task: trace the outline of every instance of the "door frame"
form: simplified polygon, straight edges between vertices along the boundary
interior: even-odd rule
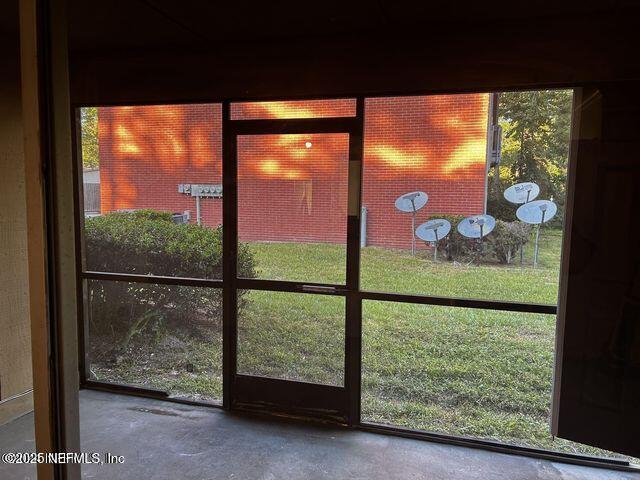
[[[356,116],[294,119],[237,120],[231,118],[231,102],[224,101],[222,107],[223,171],[223,406],[230,409],[278,411],[287,414],[328,419],[356,426],[360,421],[361,337],[361,302],[359,297],[360,259],[360,226],[362,165],[364,134],[364,97],[356,97]],[[344,285],[336,285],[305,282],[239,278],[237,274],[238,228],[238,155],[237,140],[239,135],[280,135],[303,134],[349,134],[346,260],[346,279]],[[341,387],[239,374],[237,370],[238,321],[237,314],[237,291],[244,289],[262,290],[345,297],[345,346],[344,383]]]

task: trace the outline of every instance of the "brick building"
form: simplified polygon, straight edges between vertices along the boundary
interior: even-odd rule
[[[421,190],[429,194],[429,203],[418,214],[419,223],[436,214],[476,214],[484,211],[487,164],[487,136],[489,121],[489,94],[466,94],[410,97],[367,98],[365,112],[365,134],[363,178],[363,206],[367,208],[367,245],[403,248],[410,247],[410,215],[398,212],[394,206],[394,199],[405,192]],[[101,212],[148,208],[181,212],[188,210],[195,220],[195,199],[178,191],[178,184],[222,184],[222,162],[221,104],[190,104],[186,105],[107,107],[99,108],[99,133]],[[313,134],[309,135],[264,135],[239,138],[238,174],[239,182],[239,234],[242,241],[264,241],[346,242],[348,139],[347,134]],[[356,106],[352,100],[247,103],[232,105],[232,118],[289,118],[354,115]],[[219,225],[222,218],[222,199],[210,198],[201,200],[201,218],[204,225]]]

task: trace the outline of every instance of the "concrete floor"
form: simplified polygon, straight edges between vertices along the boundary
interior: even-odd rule
[[[548,461],[362,432],[272,420],[235,416],[221,410],[181,405],[154,400],[123,396],[93,391],[81,391],[82,451],[125,455],[124,465],[83,465],[83,478],[113,480],[125,479],[190,480],[235,479],[245,480],[256,479],[362,479],[372,480],[403,479],[455,480],[459,479],[508,480],[554,479],[571,480],[640,480],[640,474],[619,472],[582,467]],[[27,415],[0,428],[0,452],[15,451],[33,451],[33,416]],[[0,464],[0,480],[35,480],[35,469],[30,466],[10,466]]]

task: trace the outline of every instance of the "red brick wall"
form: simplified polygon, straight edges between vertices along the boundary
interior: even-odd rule
[[[363,204],[368,209],[367,234],[368,244],[392,247],[407,248],[411,246],[411,214],[402,213],[395,209],[395,199],[405,193],[418,190],[426,192],[429,197],[428,204],[417,213],[417,225],[438,214],[475,214],[483,212],[485,196],[488,107],[489,95],[475,94],[471,95],[446,95],[415,97],[373,98],[365,102],[365,135]]]
[[[394,210],[395,197],[410,191],[421,190],[429,194],[429,203],[418,215],[418,224],[435,214],[470,214],[482,212],[484,205],[488,94],[368,99],[366,103],[363,202],[368,210],[367,239],[369,245],[405,248],[410,245],[411,216]],[[221,108],[219,104],[197,105],[116,107],[99,108],[101,207],[103,212],[134,208],[150,208],[179,212],[190,210],[195,219],[195,199],[177,192],[178,183],[221,183]],[[348,135],[277,135],[239,138],[239,233],[242,240],[346,242],[346,224],[348,148]],[[316,102],[267,102],[260,104],[239,104],[232,109],[233,118],[275,118],[350,115],[355,113],[353,100]],[[212,226],[221,223],[221,199],[202,199],[201,206],[203,224]]]
[[[221,107],[218,103],[208,105],[112,107],[99,109],[99,133],[101,208],[103,213],[121,209],[140,209],[147,208],[177,212],[190,210],[195,219],[195,200],[191,197],[178,193],[177,183],[222,183],[221,152]],[[204,200],[202,204],[202,214],[204,225],[218,225],[221,221],[221,200]]]
[[[241,240],[304,241],[311,242],[318,241],[336,243],[346,243],[348,148],[348,134],[316,134],[312,135],[265,135],[240,137],[238,143],[238,182],[239,236]],[[311,148],[306,148],[306,142],[311,142]]]

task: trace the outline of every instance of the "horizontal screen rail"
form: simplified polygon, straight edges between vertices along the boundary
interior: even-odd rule
[[[167,402],[197,406],[218,408],[222,407],[221,402],[215,401],[192,400],[186,397],[172,396],[169,392],[154,388],[130,385],[113,382],[100,381],[96,380],[88,380],[80,383],[80,389],[96,390],[116,394],[156,399]]]
[[[80,274],[81,279],[93,280],[114,281],[153,284],[157,284],[183,286],[204,287],[211,288],[223,288],[223,281],[216,279],[201,279],[185,277],[157,276],[153,275],[127,274],[93,271],[85,271]]]
[[[365,291],[359,293],[360,298],[364,300],[373,300],[432,305],[494,310],[531,313],[550,314],[557,314],[557,305],[525,303],[506,301],[495,301],[491,300],[428,296],[404,294]]]
[[[350,294],[363,300],[370,300],[468,308],[557,315],[557,305],[491,300],[429,296],[368,291],[352,291],[343,285],[260,279],[237,278],[237,289],[291,292],[345,296]],[[214,288],[223,288],[224,280],[132,274],[127,274],[93,271],[86,271],[81,273],[81,278],[89,280],[115,281],[139,283]]]
[[[260,279],[238,278],[237,285],[237,289],[258,290],[262,290],[284,292],[311,293],[316,294],[337,295],[342,296],[346,295],[348,291],[344,285],[339,285],[315,283],[288,281]]]
[[[230,135],[250,135],[273,134],[301,134],[312,133],[316,134],[329,133],[352,133],[357,131],[360,119],[356,117],[331,117],[327,118],[285,119],[247,120],[229,120],[228,126]]]

